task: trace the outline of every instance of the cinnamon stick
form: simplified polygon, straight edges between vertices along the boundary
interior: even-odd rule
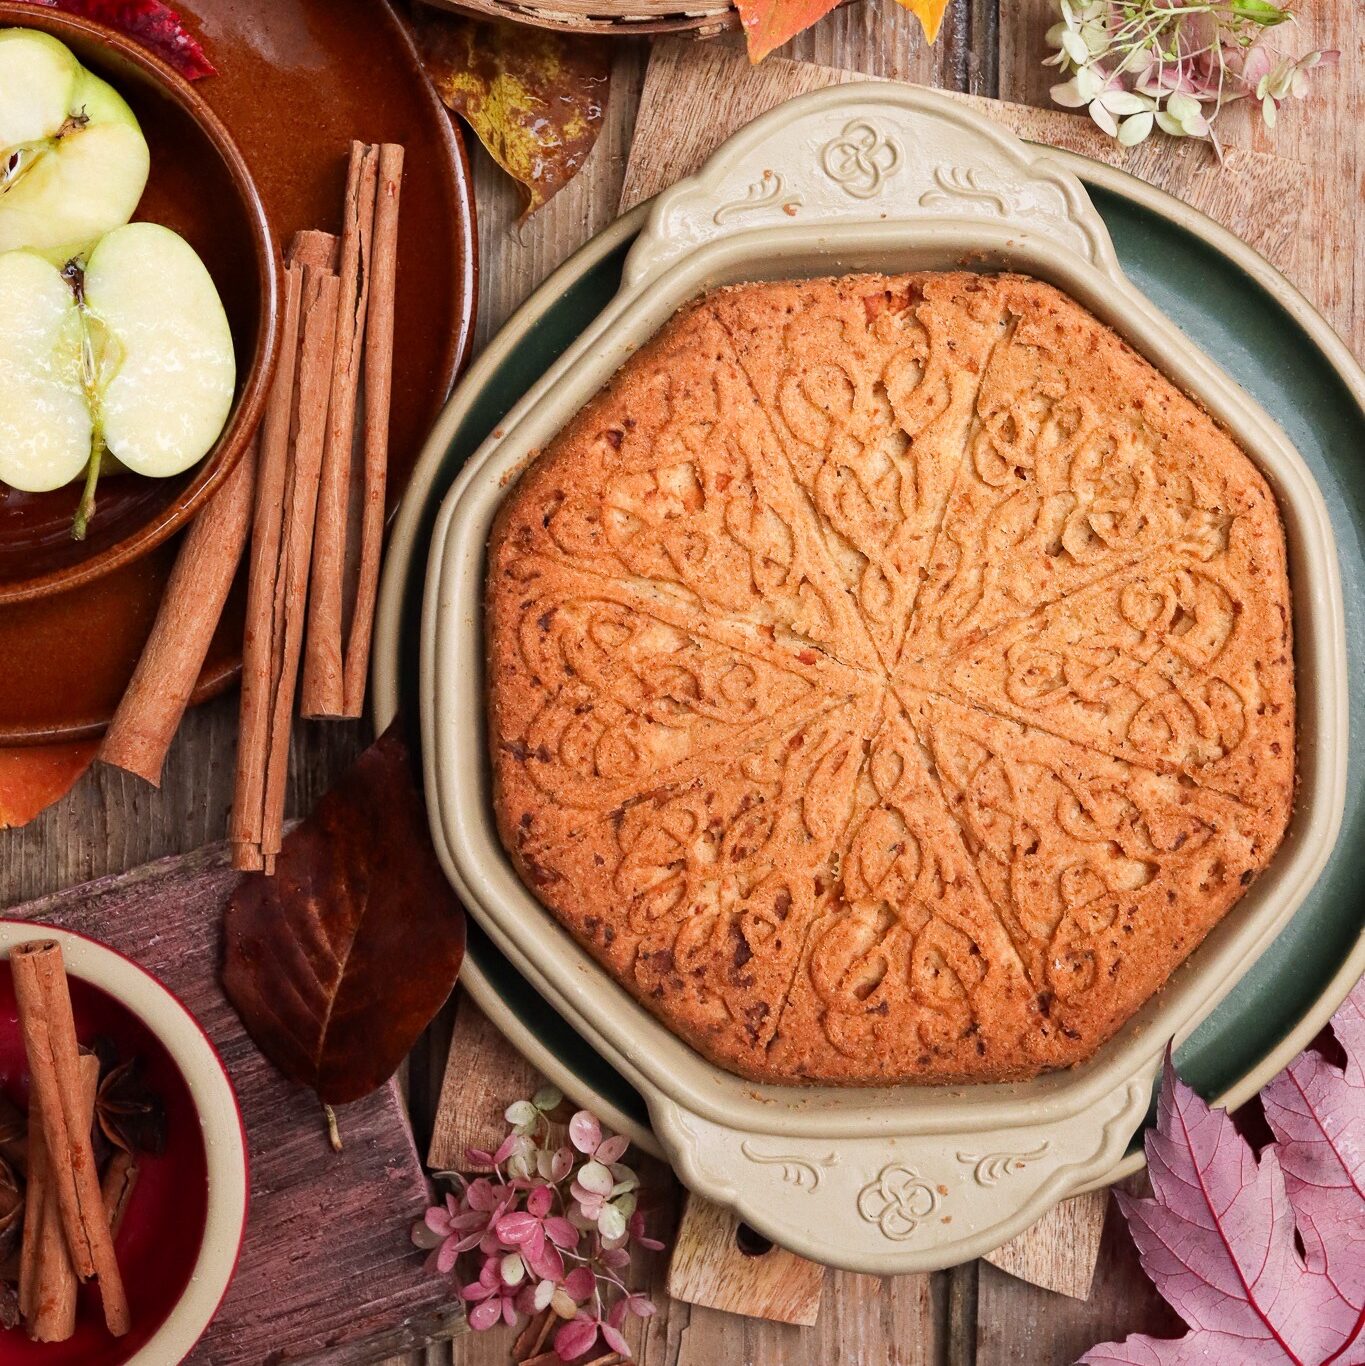
[[[140,1168],[135,1155],[124,1149],[117,1149],[107,1165],[101,1185],[105,1216],[110,1228],[111,1237],[117,1239],[130,1200],[140,1175]]]
[[[546,1343],[552,1331],[563,1322],[552,1309],[547,1308],[537,1315],[532,1315],[514,1342],[512,1349],[513,1362],[523,1363],[542,1354],[546,1349]]]
[[[159,788],[165,757],[201,672],[246,543],[255,486],[257,455],[254,442],[188,531],[168,581],[151,634],[97,755],[104,763],[130,772]]]
[[[322,266],[305,264],[300,309],[300,341],[294,399],[290,466],[286,493],[276,594],[277,633],[273,661],[275,676],[265,764],[265,783],[260,846],[265,872],[270,873],[281,844],[293,711],[298,680],[317,500],[330,397],[331,355],[335,332],[339,286],[337,276]]]
[[[404,151],[400,144],[384,144],[380,147],[370,291],[367,307],[364,362],[365,398],[363,496],[358,584],[344,671],[344,695],[346,714],[358,717],[362,713],[368,676],[373,623],[377,594],[383,541],[393,360],[399,213]]]
[[[50,1193],[51,1179],[46,1145],[43,1134],[39,1102],[35,1093],[30,1096],[28,1117],[29,1131],[27,1146],[28,1169],[26,1191],[26,1209],[20,1257],[19,1306],[21,1316],[27,1321],[31,1318],[37,1290],[41,1240],[44,1226],[44,1209]]]
[[[104,1212],[88,1124],[83,1121],[80,1055],[60,945],[51,940],[36,940],[15,947],[10,956],[20,1024],[29,1067],[31,1091],[40,1109],[42,1139],[45,1144],[50,1174],[73,1267],[81,1280],[97,1276],[107,1328],[116,1337],[128,1332],[130,1325],[127,1301]]]
[[[330,410],[319,492],[314,544],[301,705],[302,716],[334,718],[349,715],[345,700],[343,642],[354,432],[371,272],[371,244],[381,149],[358,141],[351,143],[339,260],[339,301],[330,385]]]
[[[39,1342],[60,1342],[69,1339],[75,1332],[78,1282],[65,1238],[59,1205],[49,1192],[39,1216],[40,1231],[36,1286],[28,1319],[29,1337]],[[92,1124],[99,1080],[99,1063],[95,1054],[85,1053],[79,1059],[83,1129],[87,1134]]]
[[[234,867],[243,870],[262,868],[260,845],[263,827],[265,780],[278,627],[276,605],[298,346],[303,266],[290,266],[285,270],[282,331],[279,358],[259,439],[259,463],[249,561],[248,599],[244,641],[236,778],[229,832]]]
[[[337,272],[340,256],[340,240],[335,234],[315,229],[297,230],[291,239],[287,255],[288,264],[312,268],[320,273]]]

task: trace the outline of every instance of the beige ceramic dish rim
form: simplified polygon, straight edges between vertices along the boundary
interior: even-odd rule
[[[1255,917],[1249,912],[1240,919],[1250,919],[1253,925],[1232,937],[1231,931],[1218,937],[1222,948],[1219,978],[1213,989],[1201,988],[1195,1001],[1189,984],[1190,972],[1182,975],[1182,993],[1172,989],[1156,1009],[1148,1009],[1147,1016],[1160,1016],[1158,1020],[1148,1019],[1149,1028],[1143,1036],[1141,1026],[1130,1028],[1122,1057],[1126,1062],[1115,1061],[1116,1045],[1111,1045],[1095,1063],[1057,1079],[1051,1078],[1017,1087],[978,1087],[969,1091],[940,1091],[929,1098],[924,1091],[914,1091],[912,1100],[907,1105],[901,1090],[902,1104],[892,1106],[890,1114],[886,1103],[867,1091],[837,1093],[840,1101],[832,1107],[828,1104],[812,1105],[813,1093],[775,1087],[749,1087],[699,1060],[648,1016],[643,1020],[637,1018],[645,1013],[630,1000],[625,1006],[613,1000],[611,1005],[603,1004],[614,996],[623,996],[619,989],[605,985],[600,972],[574,945],[561,943],[568,937],[554,929],[549,936],[540,933],[541,940],[556,941],[542,972],[539,964],[532,963],[516,944],[515,911],[505,925],[500,922],[499,911],[507,909],[497,905],[506,893],[506,887],[490,892],[497,879],[497,870],[481,865],[476,878],[465,876],[470,869],[460,870],[459,862],[445,842],[447,834],[443,826],[455,829],[457,842],[466,840],[466,833],[459,830],[459,821],[487,805],[482,791],[470,791],[470,778],[477,789],[481,777],[471,769],[464,784],[447,791],[448,777],[442,774],[440,753],[448,736],[428,748],[430,796],[432,795],[433,829],[449,870],[462,891],[468,896],[495,939],[521,970],[544,992],[625,1072],[639,1085],[649,1099],[654,1121],[658,1124],[661,1118],[661,1093],[668,1093],[686,1115],[726,1121],[739,1132],[771,1130],[775,1102],[783,1102],[780,1131],[793,1137],[851,1137],[855,1134],[889,1135],[912,1131],[922,1134],[960,1134],[1010,1124],[1023,1128],[1036,1127],[1038,1119],[1065,1119],[1080,1115],[1103,1096],[1118,1074],[1128,1082],[1138,1082],[1137,1086],[1127,1085],[1127,1098],[1120,1107],[1128,1127],[1108,1138],[1104,1146],[1105,1161],[1099,1171],[1088,1172],[1091,1183],[1108,1176],[1120,1156],[1130,1130],[1141,1116],[1134,1108],[1134,1101],[1140,1101],[1145,1112],[1145,1096],[1152,1065],[1164,1039],[1173,1031],[1180,1037],[1191,1027],[1191,1016],[1207,1011],[1232,984],[1268,940],[1280,927],[1314,877],[1330,847],[1340,813],[1340,787],[1343,779],[1337,755],[1332,755],[1328,741],[1331,734],[1339,734],[1338,725],[1342,723],[1344,694],[1340,687],[1343,661],[1340,645],[1339,592],[1334,582],[1335,558],[1332,554],[1325,513],[1318,499],[1314,508],[1316,493],[1311,481],[1301,482],[1306,473],[1295,454],[1265,416],[1257,412],[1242,393],[1232,388],[1199,355],[1178,355],[1180,346],[1192,349],[1172,338],[1170,326],[1152,317],[1150,307],[1138,298],[1125,298],[1125,307],[1136,307],[1141,318],[1140,325],[1123,326],[1123,321],[1113,317],[1115,300],[1109,297],[1107,308],[1102,293],[1107,290],[1111,296],[1118,286],[1113,279],[1086,278],[1084,270],[1078,273],[1073,262],[1056,260],[1055,249],[1049,258],[1047,243],[1030,240],[1029,233],[1012,228],[1003,236],[984,228],[979,220],[967,222],[959,220],[952,224],[954,253],[960,255],[964,245],[984,247],[1003,261],[1010,261],[1053,277],[1113,321],[1130,334],[1150,352],[1158,341],[1166,348],[1175,348],[1179,363],[1172,363],[1170,349],[1163,353],[1166,367],[1185,381],[1186,386],[1200,393],[1215,410],[1231,408],[1236,411],[1226,418],[1238,430],[1248,446],[1263,453],[1263,463],[1275,467],[1283,498],[1296,515],[1290,521],[1299,523],[1297,540],[1302,541],[1306,530],[1311,545],[1298,545],[1299,553],[1306,552],[1314,563],[1298,572],[1297,581],[1305,584],[1315,578],[1323,588],[1324,606],[1317,615],[1303,617],[1314,628],[1305,632],[1311,657],[1315,649],[1324,668],[1320,675],[1327,680],[1324,694],[1315,700],[1323,715],[1314,710],[1314,699],[1310,697],[1304,708],[1310,722],[1305,727],[1305,750],[1310,752],[1309,781],[1305,785],[1307,795],[1297,826],[1313,826],[1306,840],[1299,836],[1298,850],[1291,850],[1278,865],[1284,882],[1283,870],[1287,868],[1298,874],[1293,886],[1280,896],[1278,913],[1269,917],[1263,912]],[[598,377],[619,365],[624,349],[653,331],[653,327],[705,276],[705,284],[717,279],[736,279],[758,273],[735,265],[734,251],[739,250],[739,261],[753,262],[754,234],[749,234],[738,246],[733,242],[717,247],[695,247],[686,254],[683,262],[659,279],[650,280],[650,295],[656,315],[651,321],[646,310],[634,310],[634,331],[627,337],[611,331],[622,309],[617,305],[610,306],[590,336],[585,336],[529,395],[504,423],[501,443],[494,441],[475,454],[452,490],[443,515],[443,529],[451,519],[451,513],[472,483],[495,481],[521,458],[521,452],[512,452],[510,448],[519,443],[514,438],[519,431],[519,419],[554,384],[557,395],[563,395],[551,418],[544,418],[544,407],[541,411],[541,427],[548,423],[552,430],[586,397],[566,381],[576,358],[598,347],[597,367]],[[902,102],[923,112],[927,109],[933,116],[971,125],[975,135],[981,135],[981,121],[936,98],[894,87],[877,86],[842,90],[838,107],[844,111],[867,104],[884,104],[888,99]],[[428,636],[436,641],[437,650],[442,649],[440,623],[451,618],[452,612],[461,617],[462,645],[469,646],[469,628],[473,627],[477,642],[477,600],[473,605],[473,612],[462,596],[453,601],[447,593],[451,586],[441,571],[441,546],[443,539],[439,530],[433,552],[432,587],[428,594]],[[436,713],[449,717],[452,711],[436,704],[436,688],[432,687],[433,671],[429,653],[424,660],[424,733],[429,736],[437,734]],[[955,1247],[956,1254],[967,1255],[997,1242],[1011,1231],[1007,1221],[1000,1221],[976,1238],[961,1240]],[[870,1262],[854,1260],[859,1265],[872,1265],[881,1270],[904,1269],[910,1266],[933,1264],[932,1256],[927,1263],[918,1253],[883,1255]],[[637,1038],[654,1033],[645,1048],[630,1048],[632,1057],[624,1056],[621,1049],[610,1044],[605,1037],[604,1023],[616,1037]],[[644,1076],[635,1060],[659,1047],[661,1056],[667,1055],[671,1043],[672,1053],[654,1076]],[[842,245],[858,235],[840,231],[840,263],[844,269],[872,266],[874,262],[860,256],[855,260],[842,260],[858,254]],[[715,1190],[715,1176],[708,1185],[707,1173],[695,1170],[688,1173],[708,1190],[741,1205],[747,1203],[733,1190]],[[686,1146],[686,1139],[678,1133],[683,1124],[671,1123],[671,1134],[665,1134],[673,1156],[680,1157],[679,1145]],[[654,208],[654,221],[659,221],[668,211],[668,204],[680,194],[675,189]],[[986,125],[985,132],[998,145],[1020,145]],[[533,907],[541,930],[546,929],[544,913],[522,888],[521,896]],[[1069,159],[1030,153],[1022,155],[1026,161],[1048,160],[1056,166]],[[750,1097],[760,1092],[768,1097],[767,1105],[734,1095],[736,1089],[746,1090]],[[914,234],[907,235],[904,228],[895,228],[899,246],[903,251],[908,241],[914,246]],[[388,588],[395,580],[391,578],[385,587],[385,616],[397,610]],[[516,335],[530,321],[519,316],[505,333],[509,337]],[[529,1042],[542,1065],[548,1060],[543,1049],[539,1049],[518,1029],[523,1046]],[[1072,1164],[1068,1178],[1072,1183],[1065,1188],[1079,1188],[1078,1175],[1084,1175]],[[830,1259],[842,1259],[827,1246],[819,1246],[815,1254]],[[1200,979],[1206,976],[1209,951],[1202,951],[1197,963],[1201,966]],[[1124,176],[1115,176],[1121,193],[1131,193],[1133,188]],[[798,242],[797,228],[787,228],[783,235],[788,244]],[[821,96],[817,96],[801,101],[804,112],[821,102]],[[701,1073],[689,1082],[680,1081],[679,1074],[689,1070]],[[919,247],[932,250],[934,233],[930,232],[928,239],[920,239]],[[1183,996],[1184,1014],[1171,1008],[1177,995]],[[396,679],[388,678],[389,707],[396,690]],[[476,561],[481,564],[482,534],[486,533],[486,524],[478,538]],[[432,443],[438,452],[441,447],[441,428],[437,429]],[[787,261],[777,273],[800,273]],[[1051,1183],[1047,1191],[1054,1199],[1060,1192],[1057,1183]],[[966,1101],[956,1109],[942,1104],[945,1096],[948,1101]],[[985,1090],[992,1094],[990,1103],[982,1106],[981,1097]],[[623,233],[634,227],[634,221],[626,221],[619,230]],[[1297,488],[1286,490],[1285,478],[1298,482]],[[1073,194],[1084,202],[1084,193],[1075,185]],[[383,695],[385,688],[382,668],[378,685]],[[1034,1206],[1044,1200],[1041,1190],[1032,1201]],[[1200,216],[1193,216],[1203,229],[1208,222]],[[783,111],[783,120],[791,119],[791,106]],[[458,713],[461,721],[471,721],[464,710]],[[551,279],[544,289],[550,292],[557,281]],[[1088,175],[1097,170],[1086,163],[1079,163],[1085,166]],[[667,1036],[667,1043],[656,1037],[660,1030]],[[1103,258],[1107,238],[1099,249],[1099,257]],[[496,355],[484,358],[489,365],[496,362]],[[859,1108],[859,1115],[849,1116],[850,1108]],[[905,269],[903,254],[895,264]],[[1160,200],[1165,213],[1167,199],[1162,194]],[[410,545],[404,548],[409,556],[416,550]],[[1307,813],[1314,813],[1314,821],[1304,820]],[[720,266],[726,264],[728,250],[728,276]],[[912,264],[925,264],[923,255]],[[494,1012],[506,1021],[506,1012]],[[768,115],[767,124],[772,127],[773,116]],[[669,240],[676,240],[677,232],[671,232]],[[768,1223],[760,1215],[755,1223]],[[1231,945],[1226,942],[1231,937],[1238,941]],[[743,141],[749,134],[740,134],[739,141]],[[439,683],[440,668],[434,669]],[[829,104],[828,93],[824,93],[825,104]],[[873,232],[873,254],[877,232]],[[463,555],[463,551],[456,547],[456,555]],[[480,586],[481,575],[474,576]],[[1309,735],[1317,742],[1309,744]],[[864,234],[858,242],[868,240]],[[718,1096],[727,1090],[732,1094]],[[386,628],[381,621],[381,633]],[[454,791],[454,806],[450,800]],[[552,1064],[548,1071],[556,1071]],[[764,244],[771,249],[772,242]],[[464,536],[468,542],[471,533]],[[679,1115],[671,1117],[678,1122]],[[604,344],[603,337],[610,337]]]
[[[183,1359],[195,1346],[214,1317],[233,1276],[244,1234],[248,1205],[248,1167],[245,1134],[237,1101],[221,1058],[203,1030],[185,1006],[147,970],[115,950],[87,936],[38,922],[0,919],[0,956],[7,957],[15,947],[34,940],[53,939],[59,943],[70,975],[102,989],[137,1016],[166,1049],[182,1075],[203,1128],[208,1190],[205,1226],[196,1262],[184,1293],[156,1332],[128,1361],[126,1366],[160,1366]]]
[[[527,332],[535,328],[585,270],[638,235],[652,205],[652,199],[632,207],[578,249],[537,286],[473,360],[430,433],[394,521],[379,597],[372,682],[372,721],[380,732],[397,717],[401,698],[401,638],[407,585],[413,559],[427,550],[417,539],[423,508],[450,447],[473,402]],[[1320,310],[1268,260],[1210,216],[1126,172],[1063,149],[1050,149],[1050,154],[1078,176],[1171,221],[1209,244],[1276,298],[1317,345],[1360,406],[1365,410],[1365,372]],[[657,1158],[664,1154],[653,1132],[603,1094],[598,1092],[511,1009],[476,962],[466,959],[460,982],[487,1017],[537,1071]],[[1311,1009],[1255,1067],[1213,1098],[1213,1104],[1235,1109],[1257,1093],[1317,1036],[1365,970],[1365,933]],[[1142,1170],[1146,1155],[1134,1152],[1093,1184],[1104,1187]]]

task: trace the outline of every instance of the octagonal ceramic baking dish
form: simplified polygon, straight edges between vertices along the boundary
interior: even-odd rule
[[[698,174],[659,198],[627,261],[620,293],[468,462],[443,504],[433,537],[424,605],[421,694],[425,773],[434,841],[451,880],[500,950],[645,1096],[655,1134],[684,1180],[782,1245],[822,1262],[879,1275],[943,1267],[986,1252],[1113,1167],[1148,1108],[1154,1071],[1168,1039],[1182,1040],[1217,1004],[1288,920],[1319,873],[1336,839],[1344,803],[1346,711],[1344,620],[1338,568],[1325,504],[1304,463],[1271,419],[1125,280],[1100,218],[1077,180],[1047,156],[947,100],[907,86],[846,86],[802,97],[762,117],[724,145]],[[1284,844],[1270,867],[1159,994],[1086,1064],[1024,1083],[868,1089],[755,1085],[705,1062],[610,979],[525,889],[497,840],[486,746],[481,606],[488,530],[516,472],[687,299],[724,282],[858,271],[958,268],[1015,269],[1053,282],[1111,325],[1231,430],[1274,487],[1286,526],[1295,617],[1300,793]]]

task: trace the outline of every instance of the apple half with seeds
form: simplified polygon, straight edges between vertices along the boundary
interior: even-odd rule
[[[159,478],[177,475],[202,460],[220,436],[230,412],[237,376],[229,323],[212,279],[194,249],[173,230],[147,222],[120,227],[100,240],[85,263],[59,268],[31,250],[0,254],[0,298],[4,303],[0,340],[0,481],[27,492],[56,489],[86,474],[86,484],[72,533],[81,540],[93,510],[95,485],[106,454],[132,473]]]
[[[90,248],[100,237],[130,220],[144,190],[149,172],[149,150],[132,109],[110,85],[81,66],[72,52],[57,39],[35,30],[0,29],[0,252],[28,247],[59,265]]]

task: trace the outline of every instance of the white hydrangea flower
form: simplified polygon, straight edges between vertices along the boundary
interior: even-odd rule
[[[1296,59],[1274,51],[1263,41],[1265,33],[1292,20],[1291,0],[1088,0],[1054,0],[1057,20],[1046,32],[1049,54],[1043,61],[1065,77],[1050,88],[1053,100],[1064,108],[1085,109],[1094,123],[1123,146],[1137,146],[1158,129],[1172,137],[1205,138],[1219,151],[1213,123],[1226,104],[1248,97],[1258,100],[1266,125],[1274,127],[1282,102],[1305,95],[1312,70],[1336,66],[1339,53],[1316,50]]]

